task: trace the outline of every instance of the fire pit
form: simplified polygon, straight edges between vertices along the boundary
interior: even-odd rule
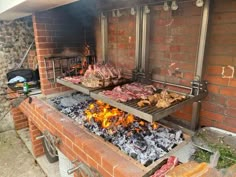
[[[100,101],[96,101],[87,95],[79,92],[76,92],[65,95],[52,98],[49,99],[49,102],[61,112],[78,122],[91,132],[101,137],[106,141],[110,142],[116,146],[122,151],[145,166],[148,166],[171,151],[172,149],[183,141],[183,134],[181,130],[177,130],[163,126],[156,122],[152,123],[147,122],[132,115],[111,106]]]

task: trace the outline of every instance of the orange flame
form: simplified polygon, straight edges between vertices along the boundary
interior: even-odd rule
[[[112,126],[116,126],[120,125],[127,126],[132,123],[134,122],[135,118],[133,115],[129,114],[126,117],[124,112],[116,108],[112,108],[111,106],[100,101],[96,101],[96,103],[90,104],[85,112],[88,122],[90,122],[92,118],[95,121],[100,123],[103,128],[109,128]],[[96,111],[98,112],[94,113],[96,109]]]
[[[158,123],[154,122],[152,124],[153,129],[157,129],[159,127]]]
[[[139,123],[142,127],[143,125],[144,127],[145,123],[144,121],[140,121]]]

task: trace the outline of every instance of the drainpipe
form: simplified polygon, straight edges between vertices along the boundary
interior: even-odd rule
[[[196,80],[201,82],[202,81],[203,69],[204,58],[206,42],[207,32],[208,28],[209,16],[210,4],[210,0],[205,0],[203,11],[202,21],[201,28],[199,46],[198,52],[197,65],[195,79]],[[193,108],[191,126],[191,130],[195,130],[198,128],[200,115],[201,103],[200,101],[193,103]]]

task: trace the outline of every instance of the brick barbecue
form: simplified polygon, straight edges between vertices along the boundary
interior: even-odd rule
[[[152,169],[159,162],[157,161],[147,167],[145,167],[135,160],[121,152],[118,148],[106,142],[101,138],[89,132],[78,123],[59,112],[44,100],[34,97],[30,105],[26,99],[18,108],[11,109],[16,129],[21,129],[29,126],[33,150],[36,157],[44,154],[44,151],[41,140],[35,140],[43,131],[48,130],[54,135],[59,137],[62,141],[58,148],[71,160],[78,159],[95,168],[104,176],[109,176],[122,177],[131,176],[135,177],[142,176]],[[208,49],[206,52],[206,59],[207,70],[204,76],[209,82],[209,96],[203,100],[203,104],[200,116],[200,125],[209,126],[214,126],[235,132],[235,108],[236,102],[232,95],[235,96],[235,76],[232,76],[232,67],[227,67],[235,64],[235,55],[233,48],[227,51],[221,44],[230,45],[233,43],[233,36],[235,29],[234,21],[235,11],[231,6],[231,0],[227,0],[226,4],[222,9],[222,1],[216,0],[212,12]],[[193,72],[194,68],[195,52],[197,47],[198,31],[200,24],[201,10],[189,4],[184,4],[180,8],[178,12],[173,12],[173,19],[172,23],[169,18],[165,18],[170,12],[163,12],[161,6],[156,6],[152,7],[153,14],[151,21],[153,25],[157,25],[158,31],[153,27],[151,34],[150,47],[150,54],[151,68],[154,72],[156,77],[163,78],[168,75],[167,79],[177,81],[181,84],[188,85],[194,76]],[[77,33],[83,32],[76,20],[70,21],[71,17],[70,15],[58,9],[45,12],[34,13],[33,18],[33,24],[35,37],[37,57],[39,65],[41,84],[41,90],[44,95],[54,94],[70,90],[69,88],[57,83],[52,83],[48,80],[46,75],[47,69],[45,65],[44,57],[62,52],[65,48],[81,50],[81,40]],[[134,44],[136,36],[133,35],[135,30],[134,16],[127,15],[120,18],[110,18],[109,23],[110,26],[108,32],[110,35],[108,41],[110,49],[109,56],[114,64],[121,68],[126,66],[122,61],[127,58],[127,72],[134,68],[134,56],[135,58]],[[95,29],[96,40],[89,43],[97,43],[96,47],[98,60],[102,58],[99,20],[93,19]],[[172,115],[187,121],[191,120],[192,107],[189,104],[182,109]],[[227,21],[227,30],[223,24],[223,20]],[[166,30],[166,26],[173,24],[169,30]],[[224,67],[224,76],[222,76],[222,67]],[[123,41],[128,38],[128,44]],[[18,95],[11,94],[13,98]],[[123,30],[128,26],[128,31]],[[120,52],[115,51],[118,47]],[[171,32],[171,38],[168,37]]]

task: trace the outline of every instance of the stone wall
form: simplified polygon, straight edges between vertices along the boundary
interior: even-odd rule
[[[7,78],[6,77],[6,73],[15,68],[20,63],[20,59],[22,59],[27,49],[33,40],[33,36],[32,19],[31,17],[25,17],[27,18],[22,18],[17,20],[11,21],[0,21],[0,88],[1,86],[0,92],[1,96],[0,97],[0,132],[13,127],[12,121],[10,121],[11,117],[9,116],[5,116],[7,117],[2,120],[1,121],[1,117],[6,113],[9,108],[9,103],[6,99],[6,96],[1,94],[4,94],[6,90],[7,89],[3,89],[6,87]],[[27,67],[28,63],[27,60],[23,65],[23,67]]]

